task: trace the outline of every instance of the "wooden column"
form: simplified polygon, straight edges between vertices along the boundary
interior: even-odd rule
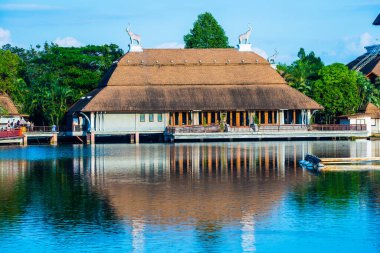
[[[232,128],[233,118],[232,120],[233,116],[233,112],[230,112],[230,120],[229,124]]]
[[[87,144],[95,144],[95,136],[93,132],[91,133],[87,133],[86,136],[86,140]]]
[[[261,124],[261,110],[260,112],[259,110],[258,115],[259,124]]]
[[[208,112],[207,115],[207,124],[211,124],[211,112]]]
[[[272,111],[272,124],[276,124],[277,122],[275,120],[275,113],[276,112]]]
[[[182,112],[177,113],[179,114],[178,119],[179,122],[178,123],[179,126],[182,126]]]
[[[50,144],[53,145],[57,145],[58,144],[58,140],[57,133],[54,133],[50,140]],[[91,143],[95,143],[94,142],[91,138]],[[92,134],[93,136],[93,133]]]
[[[264,123],[267,124],[268,124],[268,111],[265,111],[264,114]]]
[[[135,134],[135,143],[138,144],[139,144],[139,134],[137,131]]]
[[[240,112],[236,112],[236,126],[238,126],[239,128],[240,124]]]
[[[27,138],[28,139],[26,134],[24,134],[23,137],[22,145],[27,146],[28,144]]]
[[[296,124],[296,110],[293,110],[293,124]]]
[[[173,126],[175,125],[175,113],[173,112],[174,113],[169,113],[170,115],[170,125]]]

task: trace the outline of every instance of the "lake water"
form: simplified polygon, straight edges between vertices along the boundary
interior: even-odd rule
[[[380,141],[336,141],[306,142],[266,142],[167,144],[119,144],[58,146],[0,147],[0,252],[213,252],[380,252],[380,172],[374,171],[350,172],[327,172],[315,175],[301,169],[296,163],[308,152],[323,157],[347,157],[380,156]]]

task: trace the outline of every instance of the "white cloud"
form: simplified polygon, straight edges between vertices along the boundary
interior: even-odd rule
[[[156,48],[166,49],[171,48],[184,48],[185,44],[181,43],[173,42],[167,42],[160,44],[155,47]]]
[[[21,3],[23,4],[0,4],[0,10],[17,11],[26,11],[51,10],[62,9],[62,7],[49,5],[33,4],[25,4]]]
[[[59,46],[64,47],[80,47],[81,45],[81,44],[78,40],[73,37],[66,37],[62,38],[58,38],[53,42]]]
[[[0,27],[0,46],[2,46],[6,44],[11,43],[11,34],[9,30],[4,29]]]
[[[265,59],[268,59],[268,54],[262,49],[255,47],[253,48],[252,49],[253,53],[254,52]]]
[[[362,54],[366,52],[365,47],[371,45],[375,44],[376,42],[375,38],[370,34],[367,32],[365,32],[358,37],[358,36],[354,37],[350,37],[344,38],[344,41],[346,46],[346,50],[347,50],[351,53],[358,54]]]

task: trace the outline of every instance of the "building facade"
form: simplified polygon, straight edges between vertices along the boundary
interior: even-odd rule
[[[129,51],[114,64],[100,83],[98,88],[92,91],[71,107],[68,113],[69,123],[73,129],[86,130],[99,134],[126,133],[163,133],[168,126],[183,126],[214,125],[227,124],[232,127],[241,128],[247,128],[254,123],[261,125],[306,125],[310,123],[310,118],[313,111],[324,109],[319,104],[286,84],[285,80],[272,68],[269,62],[250,50],[232,49],[147,49],[135,51]]]
[[[341,116],[340,119],[340,124],[361,125],[366,125],[366,128],[369,134],[370,135],[375,134],[379,134],[380,132],[380,109],[375,105],[371,103],[368,103],[364,108],[360,108],[357,114]]]

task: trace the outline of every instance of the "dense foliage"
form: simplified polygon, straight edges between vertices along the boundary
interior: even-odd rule
[[[302,47],[298,53],[298,60],[294,61],[291,65],[287,66],[286,64],[279,64],[277,67],[278,71],[281,73],[288,83],[291,86],[295,88],[306,95],[310,95],[311,87],[312,82],[318,80],[319,76],[317,75],[324,65],[322,61],[319,57],[316,57],[314,52],[310,52],[308,55]]]
[[[228,38],[225,34],[224,30],[218,23],[211,13],[205,12],[207,13],[200,14],[194,24],[192,30],[191,28],[190,33],[184,36],[185,48],[229,48]]]
[[[1,91],[6,92],[12,97],[20,111],[23,113],[29,114],[36,123],[45,125],[58,124],[62,121],[64,115],[69,107],[82,96],[96,87],[101,78],[111,65],[113,61],[117,60],[124,52],[116,45],[90,46],[75,48],[60,47],[54,44],[49,44],[45,43],[43,47],[37,45],[36,48],[25,49],[4,45],[0,53],[8,56],[12,61],[6,60],[0,62],[0,69],[7,68],[7,64],[11,64],[10,70],[6,70],[7,75],[2,75],[6,81],[1,80]]]
[[[370,82],[362,73],[350,70],[345,65],[337,63],[327,66],[324,65],[320,58],[315,56],[314,52],[306,54],[304,49],[301,48],[298,54],[298,59],[290,65],[280,64],[277,67],[278,72],[285,78],[289,85],[295,88],[306,95],[310,97],[323,106],[326,110],[316,113],[318,123],[335,123],[338,116],[356,113],[361,108],[370,102],[378,106],[380,105],[380,93],[379,86]]]
[[[333,118],[340,115],[347,114],[352,114],[358,111],[361,102],[358,81],[358,74],[355,72],[350,70],[343,64],[336,63],[322,68],[319,72],[319,79],[312,83],[310,95],[317,102],[325,107],[324,114],[327,122],[331,122]]]

